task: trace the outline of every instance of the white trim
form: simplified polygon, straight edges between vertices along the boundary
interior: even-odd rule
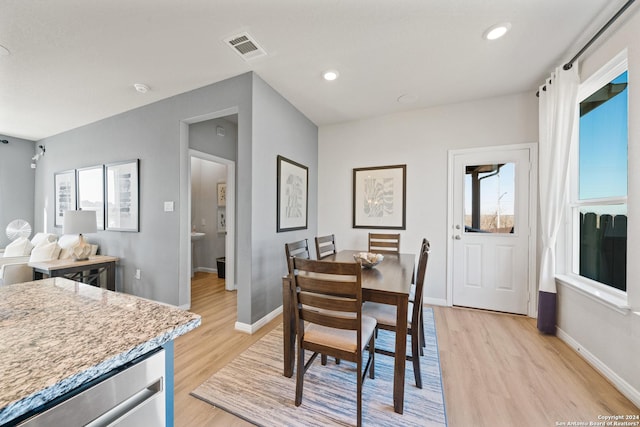
[[[196,267],[195,270],[197,272],[216,273],[218,272],[217,268],[201,267]]]
[[[604,288],[608,285],[601,285],[596,282],[590,283],[591,281],[580,276],[574,275],[556,275],[556,282],[561,285],[576,292],[617,312],[626,315],[630,313],[631,309],[626,298],[621,291],[617,294],[613,288],[611,290]]]
[[[577,101],[579,103],[610,82],[624,72],[628,70],[628,56],[627,49],[625,48],[609,61],[580,84],[578,88]]]
[[[426,305],[447,306],[448,306],[448,303],[446,298],[436,298],[424,297],[424,304]]]
[[[557,328],[557,337],[573,349],[586,361],[595,369],[606,378],[626,397],[633,402],[636,406],[640,407],[640,391],[636,389],[630,384],[618,375],[603,362],[587,350],[578,342],[561,329]]]
[[[557,252],[557,271],[565,273],[556,275],[557,281],[572,289],[620,312],[628,311],[626,292],[619,291],[611,286],[594,281],[579,275],[580,267],[580,231],[579,210],[592,206],[611,205],[627,205],[628,210],[628,196],[622,196],[594,199],[579,199],[579,149],[580,145],[579,124],[579,108],[576,108],[576,118],[574,130],[578,136],[571,147],[569,173],[569,189],[565,211],[564,242],[564,261],[559,258],[560,251]],[[610,82],[628,69],[628,55],[626,47],[609,61],[580,84],[578,90],[577,100],[578,104]],[[627,169],[629,169],[629,159],[627,153]]]
[[[282,305],[277,308],[263,317],[253,324],[249,324],[238,322],[235,323],[235,329],[241,332],[244,332],[249,334],[253,334],[267,324],[272,320],[279,316],[283,311]]]
[[[448,171],[447,194],[447,241],[446,306],[453,306],[453,250],[452,237],[453,233],[448,231],[454,230],[455,219],[453,217],[454,160],[457,155],[473,153],[480,153],[493,151],[518,150],[528,149],[530,170],[529,181],[529,252],[528,261],[529,265],[528,304],[528,317],[537,318],[537,300],[538,296],[536,279],[537,275],[537,220],[538,159],[537,143],[523,143],[498,146],[490,146],[464,149],[448,150]]]

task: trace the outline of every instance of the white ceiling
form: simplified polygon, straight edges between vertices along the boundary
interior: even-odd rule
[[[319,126],[438,105],[535,90],[552,69],[571,57],[626,1],[620,0],[181,0],[0,0],[0,44],[12,53],[0,57],[0,134],[36,140],[249,71],[255,72]],[[221,40],[247,30],[268,53],[247,63]],[[507,20],[513,27],[505,38],[490,42],[480,37],[488,27]],[[331,68],[339,70],[340,78],[332,83],[321,80],[321,72]],[[145,83],[152,89],[144,95],[134,91],[133,83]],[[416,100],[406,105],[396,100],[406,93]]]

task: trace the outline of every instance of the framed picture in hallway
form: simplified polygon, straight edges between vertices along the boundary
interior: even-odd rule
[[[68,210],[76,210],[76,170],[70,170],[68,171],[59,172],[54,174],[54,208],[55,212],[54,217],[54,223],[55,227],[62,227],[63,225],[64,212]]]
[[[308,227],[308,167],[279,155],[277,158],[277,232],[305,229]]]
[[[406,185],[406,165],[395,165],[391,166],[369,167],[353,169],[353,228],[388,229],[405,229]]]

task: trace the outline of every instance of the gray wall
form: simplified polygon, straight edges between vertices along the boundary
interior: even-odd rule
[[[229,160],[237,160],[237,142],[238,136],[237,123],[228,120],[234,118],[230,117],[228,118],[223,118],[207,120],[200,122],[189,124],[189,148]],[[216,126],[222,126],[226,132],[224,136],[217,135]],[[237,121],[237,116],[234,120]]]
[[[284,243],[305,238],[313,239],[317,230],[317,206],[318,134],[317,127],[263,81],[254,75],[253,96],[253,157],[255,161],[252,170],[252,213],[251,290],[251,300],[252,324],[282,304],[281,277],[287,272],[284,254]],[[277,155],[281,155],[309,167],[308,192],[308,229],[280,233],[276,233],[276,211]],[[248,301],[240,290],[239,297],[244,301]]]
[[[275,230],[276,180],[276,155],[281,154],[310,166],[309,215],[309,235],[316,231],[317,170],[317,127],[255,74],[247,73],[242,75],[133,110],[42,140],[47,146],[47,154],[36,171],[35,196],[35,222],[53,228],[53,174],[58,171],[139,158],[140,162],[140,233],[104,231],[88,236],[89,240],[100,245],[102,253],[120,257],[117,278],[117,290],[176,305],[187,305],[184,288],[190,286],[181,278],[180,247],[187,247],[181,239],[188,239],[189,218],[181,219],[187,197],[182,180],[185,172],[182,160],[186,155],[181,147],[181,122],[198,123],[198,118],[233,109],[238,115],[236,162],[236,257],[247,265],[237,269],[238,303],[238,323],[252,324],[281,306],[281,278],[284,266],[282,248],[285,241],[292,240],[297,233],[276,234]],[[163,212],[164,201],[175,201],[176,211]],[[141,280],[134,279],[135,268],[141,269]],[[198,142],[193,142],[194,148],[198,149]]]
[[[9,141],[8,145],[0,143],[0,248],[4,248],[10,242],[5,233],[7,225],[14,219],[24,219],[30,223],[33,231],[32,236],[38,231],[43,231],[42,227],[37,227],[34,223],[34,194],[35,170],[30,167],[31,159],[35,153],[35,142],[27,140],[0,135],[0,139]]]

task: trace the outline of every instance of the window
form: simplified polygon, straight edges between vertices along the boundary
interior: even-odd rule
[[[471,165],[465,166],[465,232],[502,233],[514,233],[515,227],[515,163]]]
[[[571,212],[573,223],[573,273],[626,293],[627,229],[627,207],[628,79],[626,53],[617,58],[581,85],[578,96],[579,108],[579,140],[575,163],[572,189]]]

